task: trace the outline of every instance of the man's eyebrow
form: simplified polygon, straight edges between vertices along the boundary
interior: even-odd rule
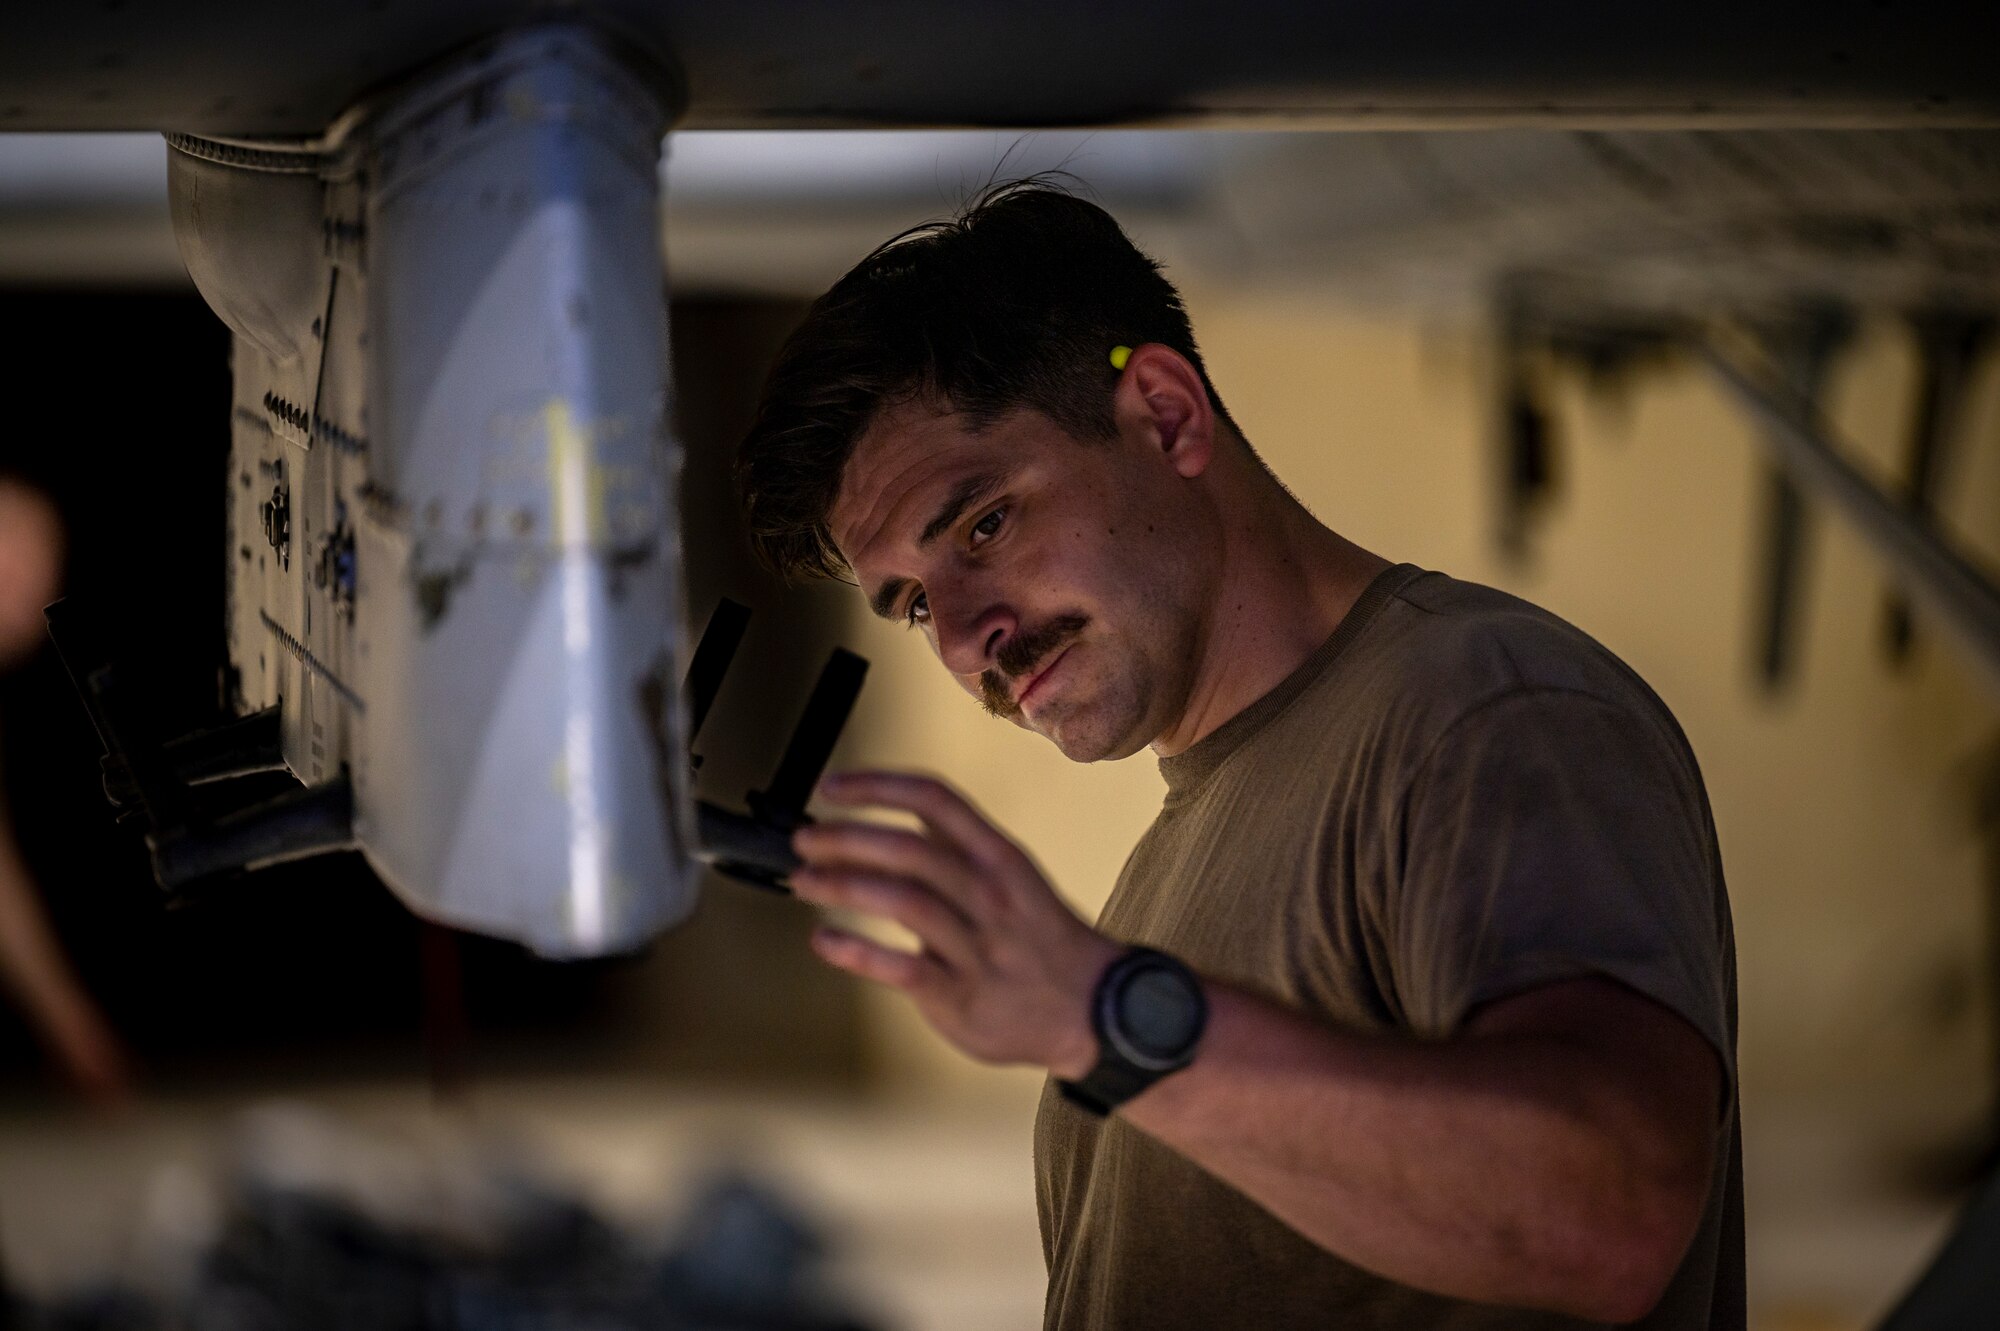
[[[919,547],[927,546],[955,523],[974,502],[1000,485],[1004,479],[1003,474],[996,471],[985,471],[965,478],[954,487],[918,537],[917,543]]]
[[[886,619],[896,619],[894,607],[902,592],[909,585],[909,580],[904,578],[893,578],[884,584],[870,599],[870,609],[876,616]]]

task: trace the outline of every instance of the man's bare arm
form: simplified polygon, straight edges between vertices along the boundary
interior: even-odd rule
[[[1671,1011],[1609,980],[1581,979],[1544,986],[1488,1006],[1454,1040],[1431,1042],[1347,1032],[1231,987],[1210,983],[1211,1019],[1196,1063],[1137,1096],[1120,1111],[1133,1123],[1248,1195],[1320,1246],[1391,1280],[1462,1299],[1552,1310],[1597,1321],[1626,1322],[1644,1315],[1659,1299],[1698,1227],[1709,1187],[1720,1101],[1719,1060],[1704,1038]]]
[[[1130,1101],[1120,1112],[1332,1252],[1388,1278],[1450,1296],[1613,1321],[1633,1320],[1656,1302],[1695,1232],[1707,1193],[1721,1095],[1718,1057],[1680,1016],[1610,981],[1582,979],[1535,989],[1475,1012],[1458,1038],[1437,1042],[1354,1033],[1211,980],[1211,1019],[1196,1062]],[[921,952],[902,952],[839,930],[820,930],[814,946],[829,963],[908,992],[930,1023],[961,1050],[989,1062],[1035,1063],[1062,1077],[1081,1077],[1097,1056],[1087,1016],[1089,994],[1119,946],[1088,927],[1056,895],[1031,860],[942,782],[900,774],[862,773],[831,779],[822,792],[838,802],[896,808],[922,819],[923,833],[855,822],[804,828],[795,842],[806,864],[792,881],[801,898],[897,921],[922,940]]]
[[[88,1098],[108,1106],[128,1097],[132,1077],[120,1042],[63,954],[18,850],[5,810],[0,808],[0,979],[30,1016],[36,1030],[77,1088]]]

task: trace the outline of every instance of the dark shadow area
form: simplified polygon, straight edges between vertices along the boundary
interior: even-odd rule
[[[425,1067],[422,927],[354,853],[280,866],[213,888],[186,909],[164,910],[138,837],[115,826],[100,785],[98,741],[55,653],[47,647],[0,681],[0,767],[20,838],[66,947],[153,1085],[291,1082],[343,1075],[421,1076]],[[5,385],[14,416],[0,447],[0,471],[25,477],[53,496],[69,532],[65,589],[121,627],[142,695],[163,729],[175,733],[214,721],[223,656],[223,511],[229,401],[228,332],[194,294],[0,291],[0,318],[11,333]],[[454,934],[468,1044],[459,1054],[469,1073],[641,1071],[851,1086],[864,1072],[855,993],[807,952],[808,913],[793,903],[710,879],[696,917],[636,957],[557,965],[496,941]],[[685,488],[690,612],[697,627],[724,592],[757,608],[757,620],[705,733],[703,789],[732,802],[765,779],[839,625],[832,597],[780,590],[753,567],[735,521],[727,467],[771,355],[801,310],[793,304],[704,303],[674,310],[680,429],[690,453]],[[17,1089],[53,1084],[25,1021],[0,1008],[0,1076]]]

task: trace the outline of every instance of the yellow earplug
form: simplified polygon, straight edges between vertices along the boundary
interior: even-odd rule
[[[1110,362],[1115,369],[1121,372],[1125,369],[1132,352],[1132,348],[1120,344],[1112,349],[1109,356]]]

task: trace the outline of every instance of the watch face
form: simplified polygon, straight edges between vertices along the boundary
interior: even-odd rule
[[[1125,981],[1117,997],[1116,1012],[1119,1032],[1137,1053],[1150,1059],[1168,1061],[1180,1058],[1199,1033],[1204,1008],[1199,994],[1182,974],[1170,967],[1155,965],[1139,969]]]

